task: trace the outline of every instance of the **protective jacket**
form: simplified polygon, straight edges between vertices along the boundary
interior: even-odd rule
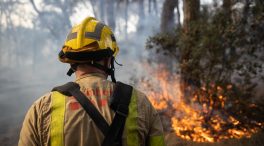
[[[66,96],[57,92],[51,92],[38,99],[30,108],[24,120],[19,139],[19,146],[55,146],[56,142],[51,140],[60,140],[56,146],[64,145],[65,146],[101,146],[104,136],[93,121],[74,97]],[[165,144],[163,135],[163,131],[160,119],[156,111],[144,94],[135,89],[133,89],[131,100],[129,106],[129,111],[122,137],[122,146],[164,146]],[[80,77],[75,81],[80,85],[80,89],[98,110],[110,125],[115,114],[109,106],[110,98],[115,88],[115,84],[107,80],[103,74],[95,73],[93,74],[87,74]],[[60,96],[64,96],[61,98],[57,98]]]

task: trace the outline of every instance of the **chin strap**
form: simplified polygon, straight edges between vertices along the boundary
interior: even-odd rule
[[[110,76],[111,74],[111,78],[112,82],[116,83],[115,74],[115,69],[114,65],[115,59],[113,56],[111,59],[111,67],[109,71],[110,71],[109,74]]]
[[[72,64],[69,66],[71,66],[67,73],[68,76],[70,76],[76,71],[78,64]]]
[[[112,82],[116,83],[115,74],[115,66],[114,68],[115,59],[113,56],[111,59],[111,65],[110,63],[111,67],[109,68],[108,68],[98,63],[92,61],[88,63],[84,63],[90,65],[104,71],[106,73],[111,76],[111,78]],[[78,65],[79,64],[71,64],[71,68],[68,70],[67,75],[70,76],[75,72]]]

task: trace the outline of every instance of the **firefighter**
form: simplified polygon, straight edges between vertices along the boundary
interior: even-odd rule
[[[18,146],[114,146],[146,146],[165,146],[162,126],[158,114],[145,95],[141,92],[128,85],[115,81],[114,68],[115,58],[119,51],[114,35],[110,28],[106,25],[91,17],[88,17],[79,24],[73,27],[68,35],[64,44],[59,54],[59,61],[70,64],[70,68],[67,74],[70,75],[74,73],[76,78],[75,82],[71,82],[59,87],[54,88],[51,92],[39,98],[30,108],[25,117],[20,134],[19,142]],[[112,82],[106,79],[110,74]]]

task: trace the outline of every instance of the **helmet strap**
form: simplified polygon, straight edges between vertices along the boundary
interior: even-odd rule
[[[70,76],[76,71],[78,64],[76,63],[74,64],[70,64],[71,67],[70,68],[67,73],[68,76]]]
[[[71,76],[75,71],[71,68],[70,68],[67,73],[68,76]]]
[[[102,65],[98,63],[91,61],[93,62],[88,63],[88,64],[104,71],[106,71],[104,72],[111,76],[111,78],[112,82],[116,83],[115,74],[115,66],[114,68],[115,59],[116,58],[112,57],[111,58],[110,66],[112,67],[109,68]]]
[[[122,66],[124,65],[119,63],[118,63],[115,58],[114,61],[117,65]]]
[[[84,63],[90,65],[104,71],[106,73],[111,76],[111,78],[112,82],[116,83],[115,74],[115,66],[114,68],[115,58],[113,57],[111,57],[111,61],[110,63],[111,67],[109,68],[102,65],[93,61],[92,61],[88,63]],[[70,76],[76,71],[77,67],[80,64],[74,63],[76,64],[71,64],[71,68],[68,70],[67,75]]]
[[[116,83],[115,74],[115,66],[114,68],[115,59],[113,56],[111,59],[111,64],[110,73],[112,82]]]

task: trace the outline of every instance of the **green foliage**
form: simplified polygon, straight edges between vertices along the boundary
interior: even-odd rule
[[[225,90],[221,94],[227,97],[227,105],[221,110],[234,116],[244,122],[243,125],[252,126],[252,121],[263,122],[263,116],[264,109],[262,103],[254,103],[255,93],[255,88],[259,83],[263,83],[264,73],[263,74],[264,54],[264,9],[262,5],[257,5],[246,10],[235,19],[218,9],[217,8],[211,16],[207,11],[203,11],[201,18],[191,25],[191,30],[187,32],[180,28],[168,33],[159,33],[149,38],[146,45],[148,50],[155,50],[157,54],[164,54],[169,59],[179,63],[181,75],[184,81],[187,82],[187,86],[193,86],[197,87],[195,93],[202,97],[197,101],[202,104],[206,103],[209,107],[212,102],[215,105],[212,110],[217,110],[221,102],[218,98],[213,98],[211,94],[217,94],[217,87],[220,87],[224,89],[228,86],[232,86],[232,90]],[[201,88],[205,88],[205,90],[201,90]]]
[[[208,79],[213,82],[222,81],[230,82],[232,75],[237,74],[246,78],[251,77],[249,78],[259,77],[262,71],[264,42],[263,44],[264,35],[264,17],[263,10],[261,11],[257,8],[253,7],[249,13],[250,17],[246,19],[246,23],[244,23],[242,19],[240,22],[233,22],[229,21],[225,13],[217,10],[215,15],[208,17],[202,17],[200,20],[193,24],[190,32],[184,33],[180,28],[171,33],[160,33],[149,38],[147,42],[147,49],[155,50],[157,54],[162,53],[170,57],[181,64],[181,69],[182,73],[185,73],[195,77],[203,82]],[[192,72],[185,72],[185,70],[190,71]],[[208,16],[208,13],[203,15]]]

